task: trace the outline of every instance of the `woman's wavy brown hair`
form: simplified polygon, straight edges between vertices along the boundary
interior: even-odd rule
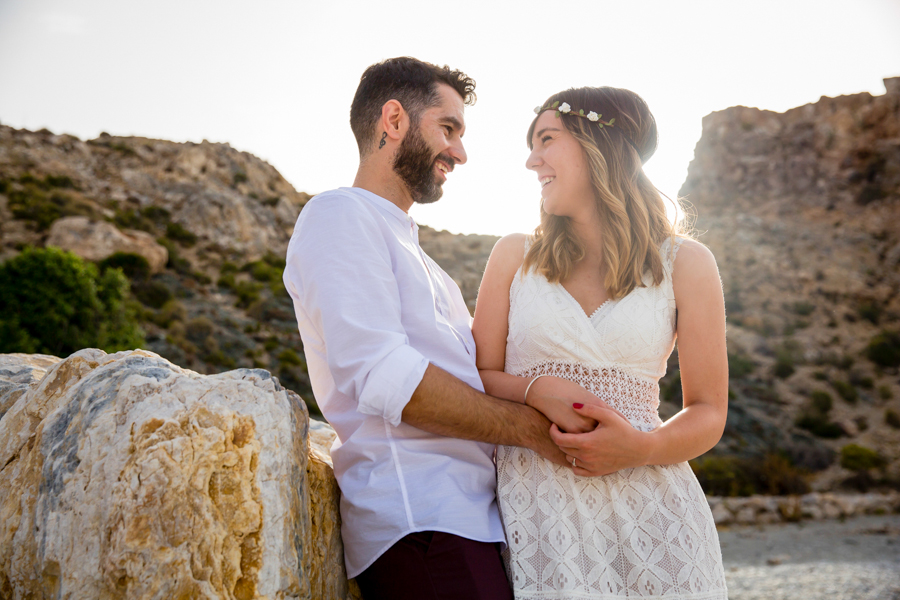
[[[595,204],[602,225],[597,233],[603,244],[603,261],[606,271],[604,284],[612,299],[621,298],[637,287],[644,287],[644,274],[649,273],[655,286],[661,283],[664,276],[659,248],[667,237],[684,236],[682,226],[669,221],[661,194],[645,175],[642,167],[659,145],[656,122],[644,99],[629,90],[609,87],[585,87],[569,89],[551,96],[543,106],[548,106],[556,101],[568,103],[574,111],[595,112],[602,115],[603,122],[615,118],[614,126],[602,126],[583,117],[563,114],[559,117],[566,128],[581,144],[591,176]],[[524,271],[533,268],[553,283],[568,278],[575,264],[586,255],[583,246],[570,227],[569,218],[547,214],[541,206],[541,223],[534,231],[533,242],[524,259]],[[528,129],[528,145],[531,149],[537,117]]]

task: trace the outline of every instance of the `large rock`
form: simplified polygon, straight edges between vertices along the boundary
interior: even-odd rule
[[[206,377],[180,368],[149,352],[137,351],[109,355],[97,350],[83,350],[49,367],[52,357],[0,356],[0,377],[7,388],[0,388],[0,402],[12,392],[19,394],[0,421],[0,598],[353,598],[343,567],[336,512],[336,489],[325,499],[333,506],[323,507],[321,498],[311,503],[310,490],[333,486],[333,473],[318,467],[308,471],[308,416],[303,401],[264,371],[245,369]],[[310,514],[318,514],[315,529]]]
[[[168,259],[168,251],[146,232],[134,230],[121,231],[107,221],[93,221],[87,217],[74,216],[58,219],[52,224],[46,244],[67,250],[87,260],[100,261],[118,252],[137,254],[145,258],[148,262],[152,271],[157,272],[164,268]]]
[[[0,355],[0,419],[28,389],[32,385],[40,381],[46,373],[49,368],[60,361],[58,357],[38,354],[33,355],[21,354]]]
[[[335,431],[326,423],[319,421],[310,421],[309,438],[309,460],[307,469],[309,485],[309,513],[313,538],[311,546],[312,562],[322,568],[310,570],[310,580],[313,598],[360,598],[360,592],[354,580],[348,583],[344,562],[333,557],[343,557],[343,544],[340,531],[340,517],[339,508],[340,492],[333,471],[333,465],[330,455],[330,448],[336,437]]]

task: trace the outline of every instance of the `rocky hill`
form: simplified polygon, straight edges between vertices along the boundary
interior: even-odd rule
[[[885,80],[887,94],[875,97],[867,93],[820,100],[781,114],[747,107],[734,107],[708,115],[681,193],[694,205],[699,239],[710,246],[719,262],[726,294],[732,395],[728,432],[717,450],[722,453],[760,452],[772,447],[784,450],[796,464],[813,470],[826,469],[817,476],[817,486],[829,487],[847,478],[850,473],[838,465],[835,454],[850,444],[877,451],[888,464],[885,474],[896,483],[900,473],[900,383],[897,370],[900,365],[900,94],[900,78]]]
[[[310,196],[294,189],[272,166],[250,154],[219,143],[184,143],[102,134],[97,139],[85,141],[44,130],[33,132],[0,125],[0,262],[18,254],[25,246],[58,246],[97,262],[117,252],[137,254],[148,260],[150,274],[131,278],[146,341],[146,348],[199,373],[214,373],[238,367],[264,367],[277,374],[285,385],[313,403],[292,305],[281,281],[283,259],[296,217]],[[489,236],[457,236],[422,226],[420,236],[423,247],[457,279],[472,309],[483,266],[496,238]]]

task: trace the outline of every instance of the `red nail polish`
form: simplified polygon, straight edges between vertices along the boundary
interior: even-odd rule
[[[573,408],[578,409],[579,409],[583,408],[584,404],[580,403],[573,403]]]

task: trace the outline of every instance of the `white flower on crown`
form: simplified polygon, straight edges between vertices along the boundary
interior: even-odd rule
[[[540,114],[541,110],[542,107],[538,106],[534,108],[535,115],[536,114]]]
[[[595,122],[599,120],[599,116],[596,112],[592,111],[590,111],[586,116],[590,121]]]
[[[559,112],[564,113],[568,113],[572,110],[569,104],[564,102],[559,107]]]

